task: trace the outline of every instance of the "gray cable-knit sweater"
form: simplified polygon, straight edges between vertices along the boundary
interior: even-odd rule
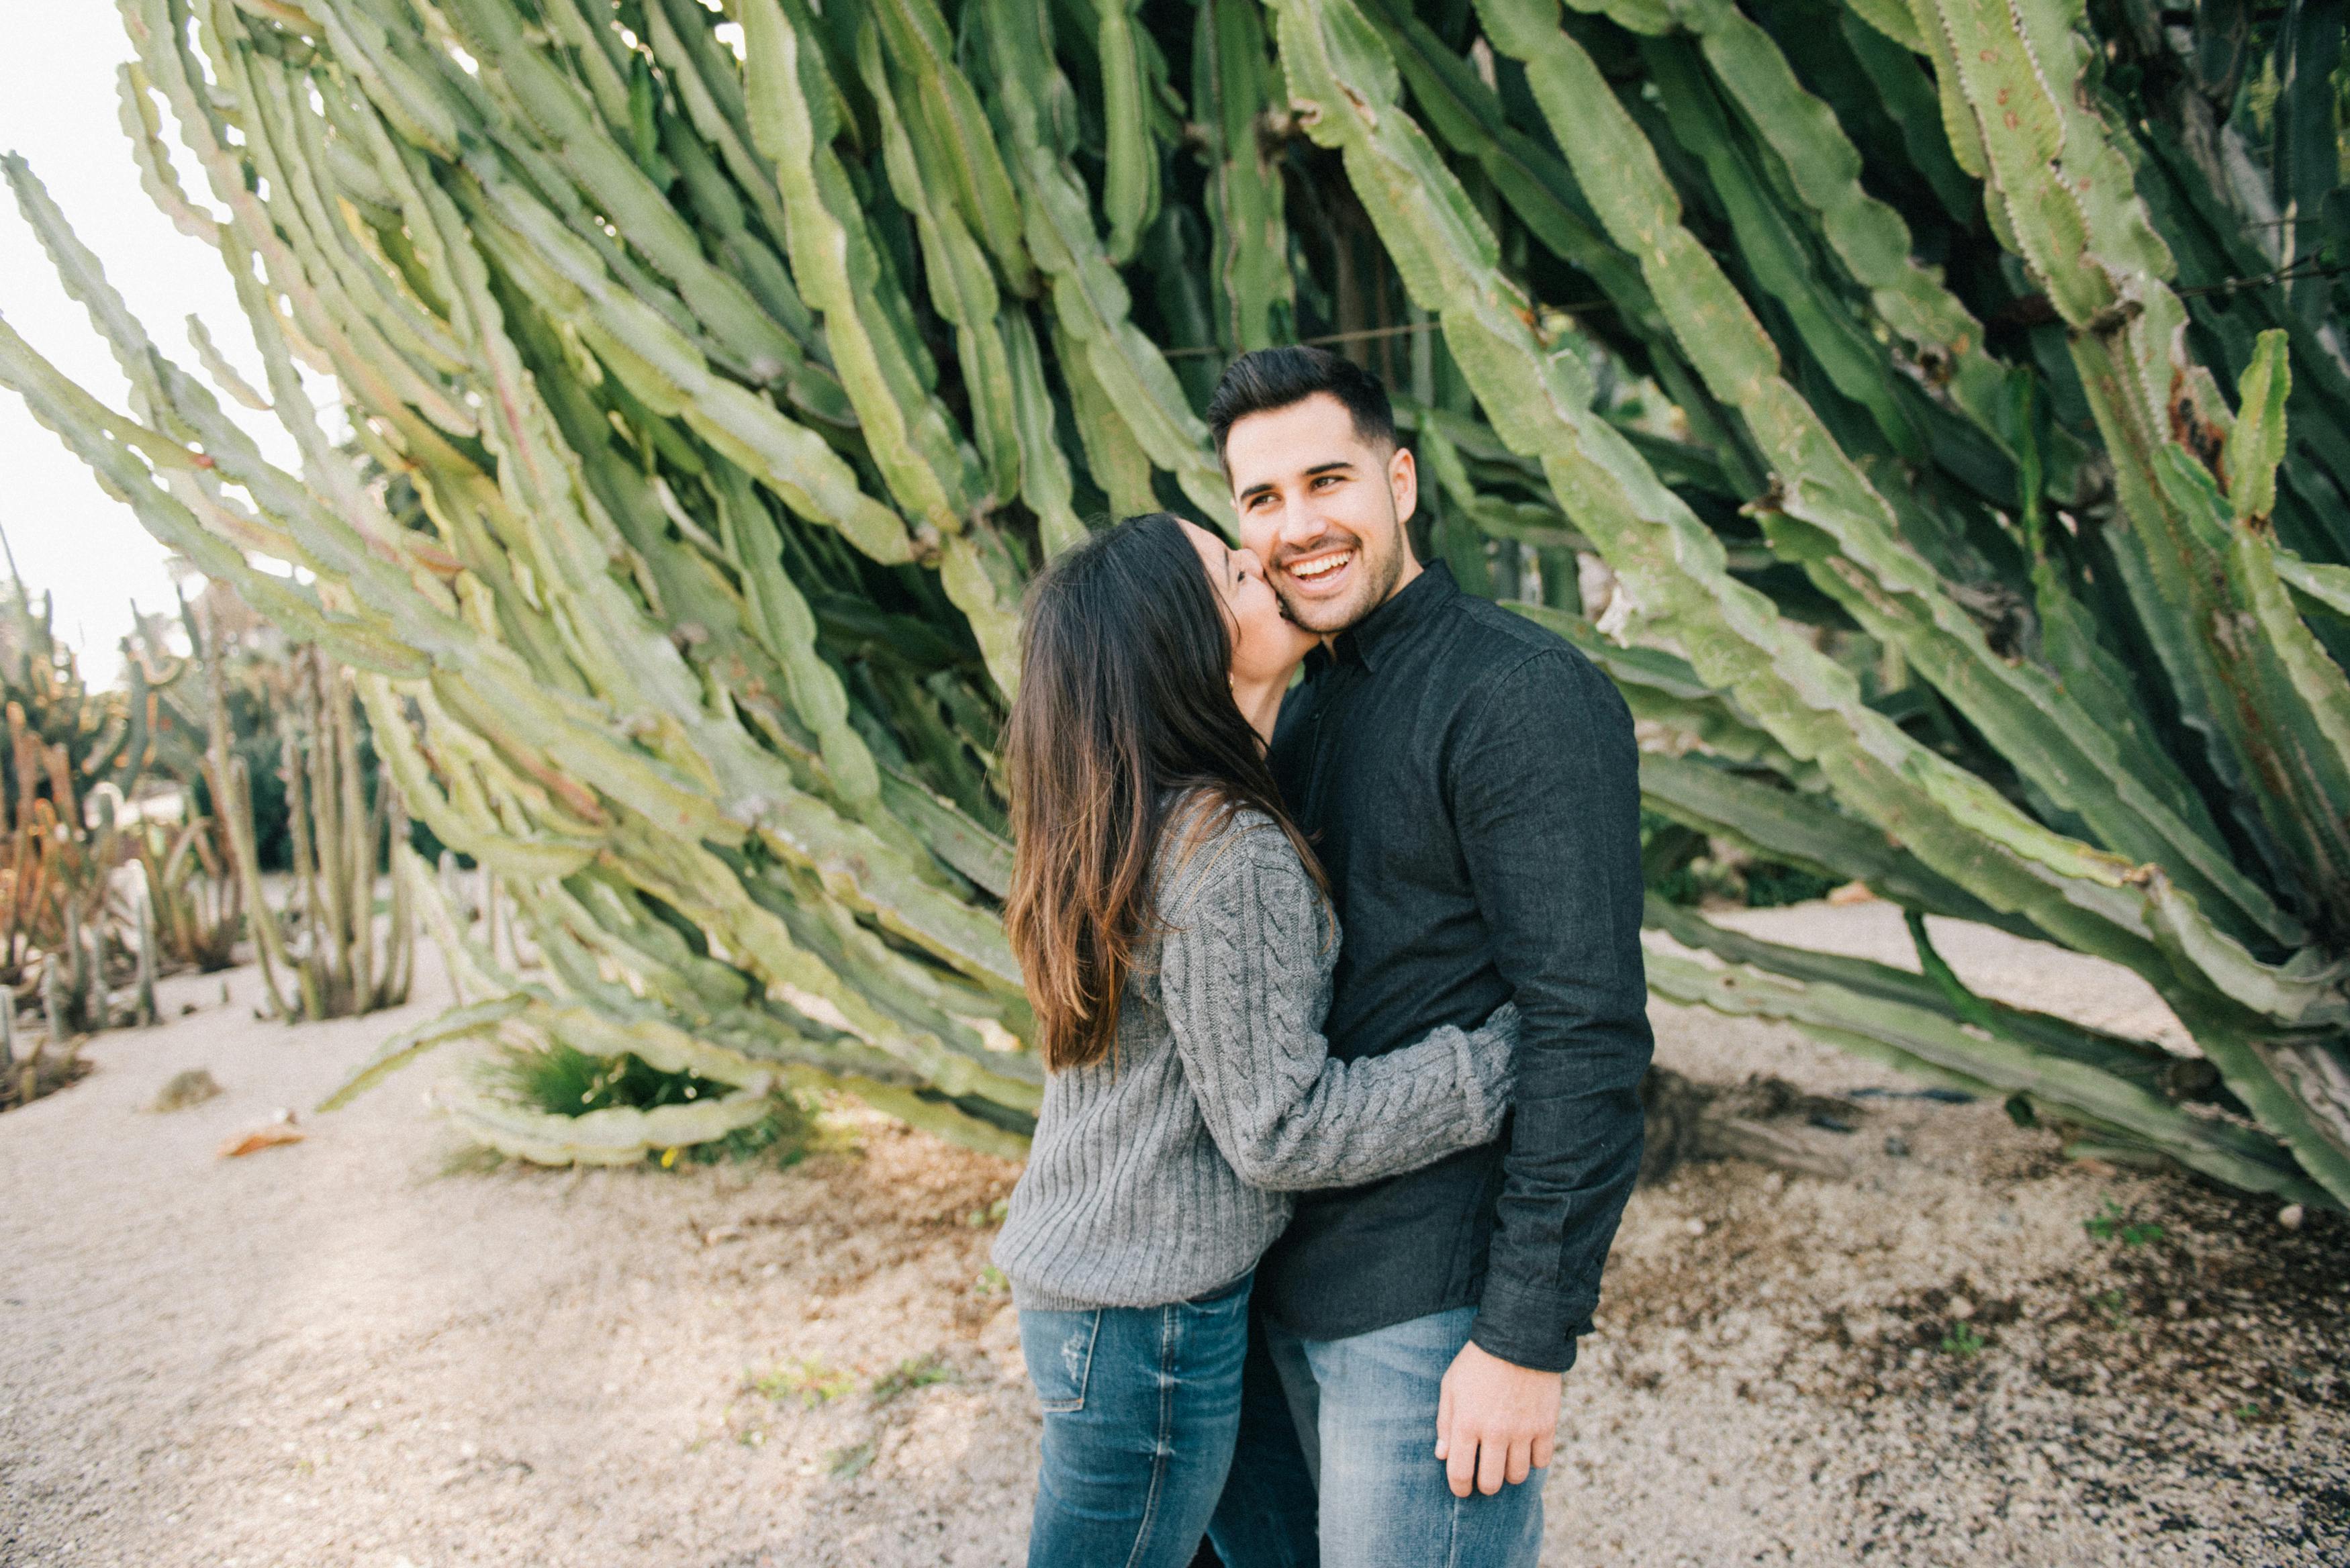
[[[1159,935],[1144,942],[1122,1001],[1115,1053],[1108,1059],[1050,1074],[1031,1154],[993,1253],[1021,1307],[1067,1310],[1103,1305],[1156,1305],[1193,1298],[1239,1278],[1276,1238],[1290,1217],[1289,1189],[1354,1185],[1413,1168],[1497,1136],[1508,1096],[1517,1013],[1507,1004],[1471,1034],[1449,1025],[1395,1053],[1347,1064],[1329,1059],[1322,1033],[1339,937],[1327,906],[1286,836],[1262,813],[1240,812],[1183,854],[1180,827],[1170,826],[1153,875]]]

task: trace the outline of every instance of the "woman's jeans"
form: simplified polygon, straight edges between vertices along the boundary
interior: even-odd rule
[[[1027,1562],[1033,1568],[1184,1568],[1193,1558],[1223,1490],[1239,1427],[1252,1276],[1207,1296],[1159,1307],[1021,1312],[1020,1325],[1024,1360],[1044,1413],[1042,1461]]]

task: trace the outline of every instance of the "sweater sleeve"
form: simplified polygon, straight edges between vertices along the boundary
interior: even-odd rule
[[[1209,1133],[1232,1168],[1250,1185],[1274,1190],[1354,1185],[1411,1169],[1497,1137],[1509,1097],[1517,1025],[1515,1007],[1506,1004],[1472,1034],[1448,1024],[1402,1050],[1351,1063],[1330,1060],[1321,1027],[1323,945],[1329,940],[1317,890],[1285,836],[1261,818],[1243,818],[1199,845],[1170,879],[1161,906],[1160,991],[1172,1037]]]

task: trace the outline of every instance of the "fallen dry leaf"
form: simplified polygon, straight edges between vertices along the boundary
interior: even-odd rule
[[[284,1123],[276,1123],[234,1137],[221,1147],[219,1153],[222,1158],[238,1158],[275,1145],[296,1143],[303,1140],[307,1135],[298,1128]]]
[[[1877,895],[1862,882],[1855,881],[1834,888],[1826,896],[1826,901],[1831,905],[1839,907],[1861,904],[1876,901]]]

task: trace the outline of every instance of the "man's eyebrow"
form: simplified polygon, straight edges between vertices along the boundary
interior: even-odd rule
[[[1337,472],[1353,472],[1357,466],[1351,460],[1340,458],[1324,462],[1302,471],[1301,477],[1311,479],[1326,473]],[[1237,499],[1244,504],[1257,494],[1272,491],[1276,487],[1273,481],[1263,481],[1246,487],[1240,492]]]

